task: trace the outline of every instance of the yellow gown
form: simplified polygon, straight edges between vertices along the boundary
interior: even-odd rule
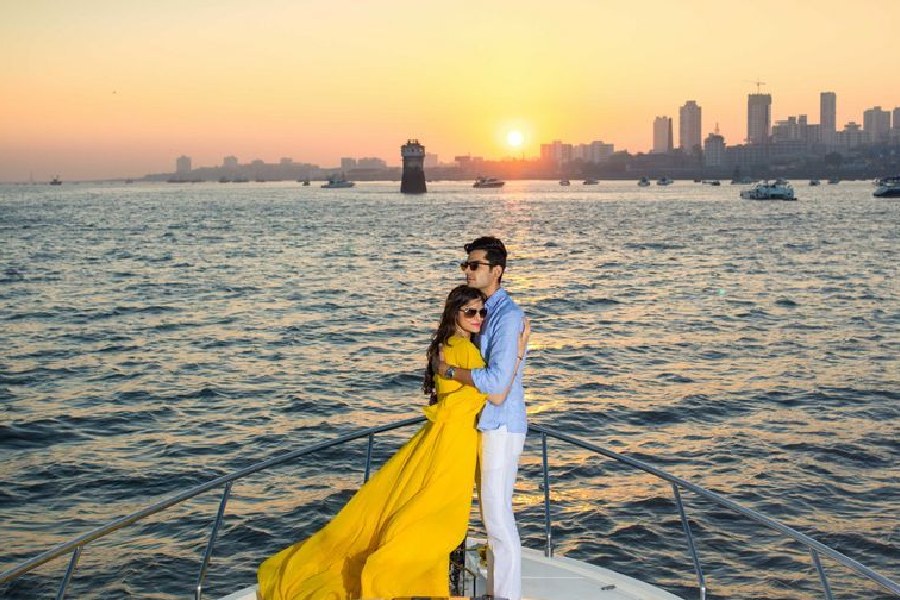
[[[258,570],[259,596],[262,600],[337,600],[449,595],[449,554],[463,539],[467,530],[475,472],[478,438],[475,420],[487,397],[474,388],[436,377],[438,402],[424,409],[428,422],[361,488],[329,523],[310,538],[284,549],[262,563]],[[444,360],[449,364],[468,369],[485,367],[478,349],[467,339],[454,336],[444,346]]]

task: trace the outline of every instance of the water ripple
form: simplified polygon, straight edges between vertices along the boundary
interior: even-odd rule
[[[897,580],[900,441],[900,308],[897,266],[900,262],[900,203],[876,202],[863,182],[811,189],[793,205],[738,202],[732,189],[679,182],[669,190],[636,190],[633,183],[604,183],[590,192],[539,182],[512,182],[500,193],[479,197],[468,185],[439,181],[424,198],[399,195],[394,184],[369,183],[347,191],[311,189],[289,184],[74,186],[60,190],[0,188],[0,228],[5,236],[0,283],[0,506],[4,510],[2,569],[177,490],[330,437],[419,413],[424,352],[447,290],[459,282],[460,244],[487,231],[504,237],[513,256],[503,282],[534,320],[526,389],[532,419],[655,465],[778,518]],[[559,552],[642,577],[688,598],[696,593],[671,490],[651,477],[551,441],[553,525]],[[210,598],[250,583],[259,560],[323,524],[362,481],[367,446],[362,440],[236,483],[210,573]],[[192,582],[219,497],[211,494],[133,528],[135,536],[90,544],[71,589],[74,597],[182,598]],[[818,593],[805,553],[698,498],[685,497],[700,551],[715,593],[723,597],[791,598]],[[539,440],[528,440],[515,502],[524,541],[535,547],[544,541]],[[56,563],[0,592],[13,599],[53,594],[64,566]],[[379,435],[372,452],[380,465],[411,431]],[[854,587],[850,576],[826,564],[842,598],[878,597]]]

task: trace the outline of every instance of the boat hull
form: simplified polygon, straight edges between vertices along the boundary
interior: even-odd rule
[[[765,195],[765,196],[750,194],[741,194],[741,199],[762,201],[765,200],[788,201],[796,201],[796,198],[793,196],[779,195]]]
[[[796,199],[793,187],[783,180],[779,180],[773,184],[765,183],[758,184],[751,189],[740,192],[740,198],[750,200],[767,200],[794,201]]]
[[[326,189],[345,188],[351,188],[355,186],[355,182],[344,182],[342,183],[330,183],[322,185],[321,187]]]

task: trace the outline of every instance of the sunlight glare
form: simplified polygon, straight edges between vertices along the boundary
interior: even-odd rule
[[[510,146],[515,147],[521,146],[524,141],[524,137],[522,133],[518,130],[514,130],[507,133],[507,142]]]

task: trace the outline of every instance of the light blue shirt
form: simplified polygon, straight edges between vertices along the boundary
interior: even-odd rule
[[[518,339],[523,325],[524,313],[509,296],[504,289],[500,287],[486,302],[487,316],[483,326],[479,341],[480,350],[486,364],[485,368],[472,370],[471,375],[477,389],[485,394],[500,394],[505,392],[512,380],[518,354]],[[505,425],[510,433],[526,433],[527,428],[523,386],[524,358],[520,364],[508,396],[502,404],[496,405],[488,402],[482,411],[477,428],[482,431],[494,430]]]

